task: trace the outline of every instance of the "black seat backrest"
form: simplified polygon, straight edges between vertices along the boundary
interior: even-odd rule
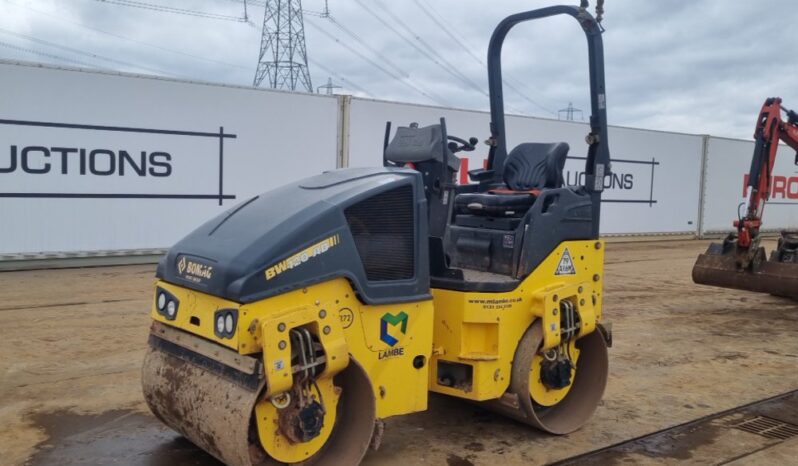
[[[504,167],[503,178],[508,187],[513,190],[525,190],[563,187],[563,171],[569,148],[568,143],[523,143],[514,148],[508,156]]]
[[[419,163],[433,160],[443,162],[443,151],[446,143],[443,139],[441,125],[432,125],[424,127],[398,127],[395,135],[385,150],[385,159],[395,163]],[[455,171],[459,171],[460,159],[449,152],[447,157],[450,168]]]

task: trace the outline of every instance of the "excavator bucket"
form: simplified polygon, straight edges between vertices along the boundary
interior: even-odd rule
[[[724,251],[723,245],[716,243],[711,244],[706,253],[699,255],[692,272],[693,281],[698,284],[765,293],[798,300],[798,264],[795,260],[794,250],[785,235],[780,242],[779,249],[772,254],[770,261],[766,259],[764,248],[760,248],[757,253],[760,259],[753,267],[743,269],[738,266],[734,249]]]

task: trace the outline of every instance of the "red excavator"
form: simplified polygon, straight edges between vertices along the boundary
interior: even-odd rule
[[[798,113],[782,107],[782,98],[769,98],[765,102],[759,115],[755,133],[755,148],[748,181],[750,192],[746,214],[734,222],[736,232],[730,234],[722,243],[712,243],[706,253],[699,256],[692,272],[694,283],[759,292],[798,299],[798,231],[783,231],[778,241],[778,246],[768,261],[761,239],[762,218],[765,205],[770,197],[773,180],[772,173],[780,140],[796,150],[795,164],[798,165]],[[782,117],[782,113],[787,115],[786,121]]]

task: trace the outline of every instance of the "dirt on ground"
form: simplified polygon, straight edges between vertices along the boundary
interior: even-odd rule
[[[388,419],[381,450],[369,453],[364,465],[423,464],[457,466],[505,464],[540,464],[556,461],[798,388],[798,303],[767,295],[693,285],[690,273],[695,257],[708,246],[705,241],[661,241],[608,244],[604,320],[613,323],[614,346],[610,351],[610,378],[604,399],[589,423],[576,433],[560,437],[549,436],[456,399],[432,395],[426,412]],[[0,273],[0,464],[17,465],[215,465],[219,464],[150,416],[142,399],[139,376],[150,320],[147,314],[152,294],[154,265],[128,266]],[[644,456],[637,450],[621,453],[612,461],[692,462],[706,464],[707,453],[695,454],[699,449],[715,446],[709,464],[735,460],[721,445],[722,432],[710,427],[680,447],[662,448]],[[780,443],[785,458],[798,456],[798,442]]]

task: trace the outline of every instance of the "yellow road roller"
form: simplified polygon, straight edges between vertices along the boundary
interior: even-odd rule
[[[445,119],[425,127],[414,124],[386,130],[382,167],[337,169],[290,184],[249,199],[203,225],[175,245],[158,265],[151,314],[153,320],[142,376],[145,401],[160,420],[221,461],[232,466],[275,464],[358,464],[370,448],[378,446],[386,418],[426,410],[430,391],[469,400],[552,434],[570,433],[588,421],[604,393],[608,371],[609,328],[602,325],[604,243],[598,237],[603,178],[610,173],[601,26],[583,7],[555,6],[509,16],[493,31],[488,54],[491,118],[487,167],[469,172],[471,184],[456,185],[460,151],[474,151],[477,140],[448,136]],[[576,18],[588,38],[591,111],[586,152],[573,157],[586,160],[584,185],[564,187],[563,168],[570,149],[566,143],[522,143],[507,151],[500,60],[505,35],[518,23],[557,15]]]

